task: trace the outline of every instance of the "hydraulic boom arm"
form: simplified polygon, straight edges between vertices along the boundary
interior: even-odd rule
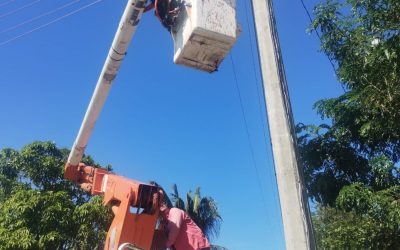
[[[232,47],[237,38],[238,30],[236,19],[236,0],[214,0],[210,1],[196,0],[149,0],[150,4],[146,9],[146,0],[128,0],[127,4],[104,65],[97,82],[97,84],[79,131],[65,166],[64,177],[78,184],[85,190],[93,195],[103,195],[103,203],[112,207],[115,216],[107,235],[105,246],[106,250],[138,249],[143,250],[157,250],[157,245],[164,247],[162,234],[157,234],[156,226],[158,218],[160,201],[163,197],[162,191],[157,187],[132,180],[111,173],[103,169],[84,165],[81,161],[88,142],[115,78],[126,54],[127,49],[137,28],[144,11],[154,7],[157,16],[173,37],[175,53],[174,62],[180,64],[209,72],[214,72]]]
[[[112,206],[114,214],[114,218],[106,238],[105,247],[106,250],[135,249],[145,249],[143,250],[155,249],[152,243],[158,217],[159,209],[159,200],[162,194],[157,187],[132,180],[110,173],[104,169],[91,167],[81,163],[84,152],[99,115],[102,109],[109,92],[112,84],[117,74],[144,10],[147,0],[129,0],[127,4],[96,86],[85,116],[65,166],[64,177],[78,184],[86,191],[94,195],[103,195],[103,204]]]
[[[136,30],[146,5],[146,0],[129,0],[126,7],[120,22],[119,27],[116,33],[111,47],[100,75],[94,92],[83,121],[78,134],[71,151],[65,168],[65,178],[76,182],[78,177],[77,168],[81,160],[90,137],[100,113],[106,100],[114,79],[115,79],[119,69],[126,54],[127,49]]]

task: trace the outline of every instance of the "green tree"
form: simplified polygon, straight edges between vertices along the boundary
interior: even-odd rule
[[[398,216],[400,208],[399,199],[400,176],[399,172],[400,148],[400,0],[326,0],[314,8],[315,17],[310,30],[320,32],[321,42],[321,49],[335,65],[338,79],[344,90],[343,94],[337,97],[319,101],[314,106],[321,118],[328,121],[318,126],[301,124],[297,125],[299,152],[304,168],[308,193],[318,205],[314,218],[318,246],[322,249],[399,249],[400,231]]]
[[[18,171],[15,166],[15,162],[17,158],[18,154],[18,152],[12,149],[4,149],[0,151],[0,188],[1,186],[0,193],[0,202],[3,202],[5,198],[9,196],[12,190],[12,189],[16,184],[18,176]]]
[[[0,197],[0,249],[101,249],[113,214],[110,210],[102,206],[100,197],[92,198],[86,194],[74,185],[63,178],[63,167],[69,151],[65,149],[59,149],[53,142],[35,142],[25,146],[19,151],[7,148],[0,150],[0,184],[1,188]],[[84,156],[84,163],[95,165],[90,157]]]
[[[314,106],[323,119],[327,119],[332,123],[315,126],[298,125],[300,153],[305,166],[308,188],[313,199],[324,204],[333,204],[341,188],[354,182],[360,182],[370,185],[374,178],[371,166],[371,160],[378,157],[387,157],[391,163],[397,163],[400,159],[400,2],[396,0],[348,0],[344,1],[328,0],[315,7],[315,19],[312,25],[312,30],[318,30],[321,34],[321,50],[336,64],[338,80],[345,88],[345,93],[338,97],[319,101]]]
[[[202,197],[200,193],[200,188],[198,187],[193,195],[190,190],[186,195],[186,204],[183,200],[179,195],[178,189],[175,183],[172,188],[174,193],[171,193],[171,197],[173,207],[176,207],[185,211],[189,216],[199,227],[203,232],[209,240],[213,238],[218,236],[220,229],[222,218],[219,214],[217,204],[213,198],[209,197]]]
[[[342,189],[337,199],[336,208],[319,206],[316,214],[313,218],[317,237],[317,243],[320,249],[400,249],[400,243],[399,239],[400,235],[400,187],[396,186],[380,191],[374,191],[360,183],[356,183]]]
[[[360,151],[367,154],[385,154],[395,162],[399,161],[400,151],[399,143],[400,139],[400,8],[400,2],[396,0],[349,0],[343,1],[329,0],[324,3],[316,6],[315,11],[316,16],[311,29],[318,29],[321,33],[321,49],[332,60],[336,62],[338,79],[345,88],[347,92],[339,97],[320,101],[316,105],[317,110],[322,116],[332,119],[334,128],[341,136],[349,139],[358,146]]]
[[[346,186],[356,182],[364,183],[377,191],[396,185],[400,185],[400,178],[399,169],[391,159],[383,154],[376,154],[379,155],[361,153],[358,147],[350,140],[342,138],[334,127],[326,125],[315,126],[298,124],[298,141],[300,156],[303,164],[308,192],[313,200],[324,205],[334,206],[337,197],[341,189]]]

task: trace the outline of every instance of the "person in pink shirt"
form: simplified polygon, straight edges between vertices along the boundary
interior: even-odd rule
[[[177,250],[210,250],[210,244],[205,236],[202,231],[188,215],[183,211],[177,208],[168,208],[164,202],[160,207],[161,215],[166,223],[166,229],[168,234],[167,239],[166,247],[170,248],[174,247]]]

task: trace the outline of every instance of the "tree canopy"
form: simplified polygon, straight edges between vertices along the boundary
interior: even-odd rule
[[[100,197],[91,197],[63,178],[63,167],[69,151],[65,149],[59,149],[53,142],[35,142],[25,146],[19,151],[7,148],[0,150],[0,184],[1,188],[0,199],[0,249],[101,249],[107,231],[112,219],[111,211],[102,205]],[[84,160],[87,164],[95,165],[94,160],[85,155]]]
[[[382,159],[383,156],[392,163],[397,163],[400,158],[400,28],[400,2],[396,0],[350,0],[344,1],[328,0],[315,7],[315,17],[311,29],[321,32],[321,50],[336,64],[338,79],[345,89],[345,93],[338,97],[319,101],[314,106],[323,119],[328,119],[330,123],[317,126],[298,125],[300,151],[308,178],[307,182],[311,195],[316,201],[332,205],[342,187],[354,182],[369,184],[376,178],[373,168],[375,162],[374,158]]]
[[[349,139],[358,146],[360,151],[367,154],[385,154],[397,163],[400,153],[399,143],[400,139],[400,16],[400,2],[396,0],[348,0],[344,1],[328,0],[324,3],[316,6],[315,11],[316,16],[311,29],[319,29],[322,34],[321,39],[321,49],[332,60],[336,62],[338,79],[345,88],[347,92],[339,97],[321,101],[316,104],[317,111],[323,116],[333,120],[334,128],[340,136]]]
[[[336,201],[336,208],[320,206],[314,218],[314,224],[317,231],[317,243],[320,249],[400,249],[400,238],[399,226],[400,222],[400,187],[396,186],[380,191],[374,191],[360,183],[355,183],[342,189]]]
[[[321,39],[321,49],[335,65],[338,79],[345,93],[337,97],[318,101],[314,107],[325,123],[318,125],[297,124],[299,152],[303,164],[308,192],[318,207],[314,215],[314,220],[318,246],[322,249],[399,249],[400,225],[398,214],[400,209],[399,198],[400,173],[398,164],[400,160],[400,3],[396,0],[326,0],[314,8],[315,17],[310,30],[319,32]]]

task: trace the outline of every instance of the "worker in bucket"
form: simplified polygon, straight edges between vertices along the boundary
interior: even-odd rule
[[[184,211],[177,208],[169,208],[164,200],[164,202],[162,202],[160,207],[161,215],[165,224],[165,228],[167,235],[167,240],[166,247],[170,249],[181,250],[210,250],[210,245],[207,239],[200,228],[194,222]]]
[[[155,10],[155,14],[158,18],[164,27],[170,32],[175,24],[178,15],[185,1],[181,0],[149,0],[149,4],[145,8],[144,12],[146,12],[154,8]]]

